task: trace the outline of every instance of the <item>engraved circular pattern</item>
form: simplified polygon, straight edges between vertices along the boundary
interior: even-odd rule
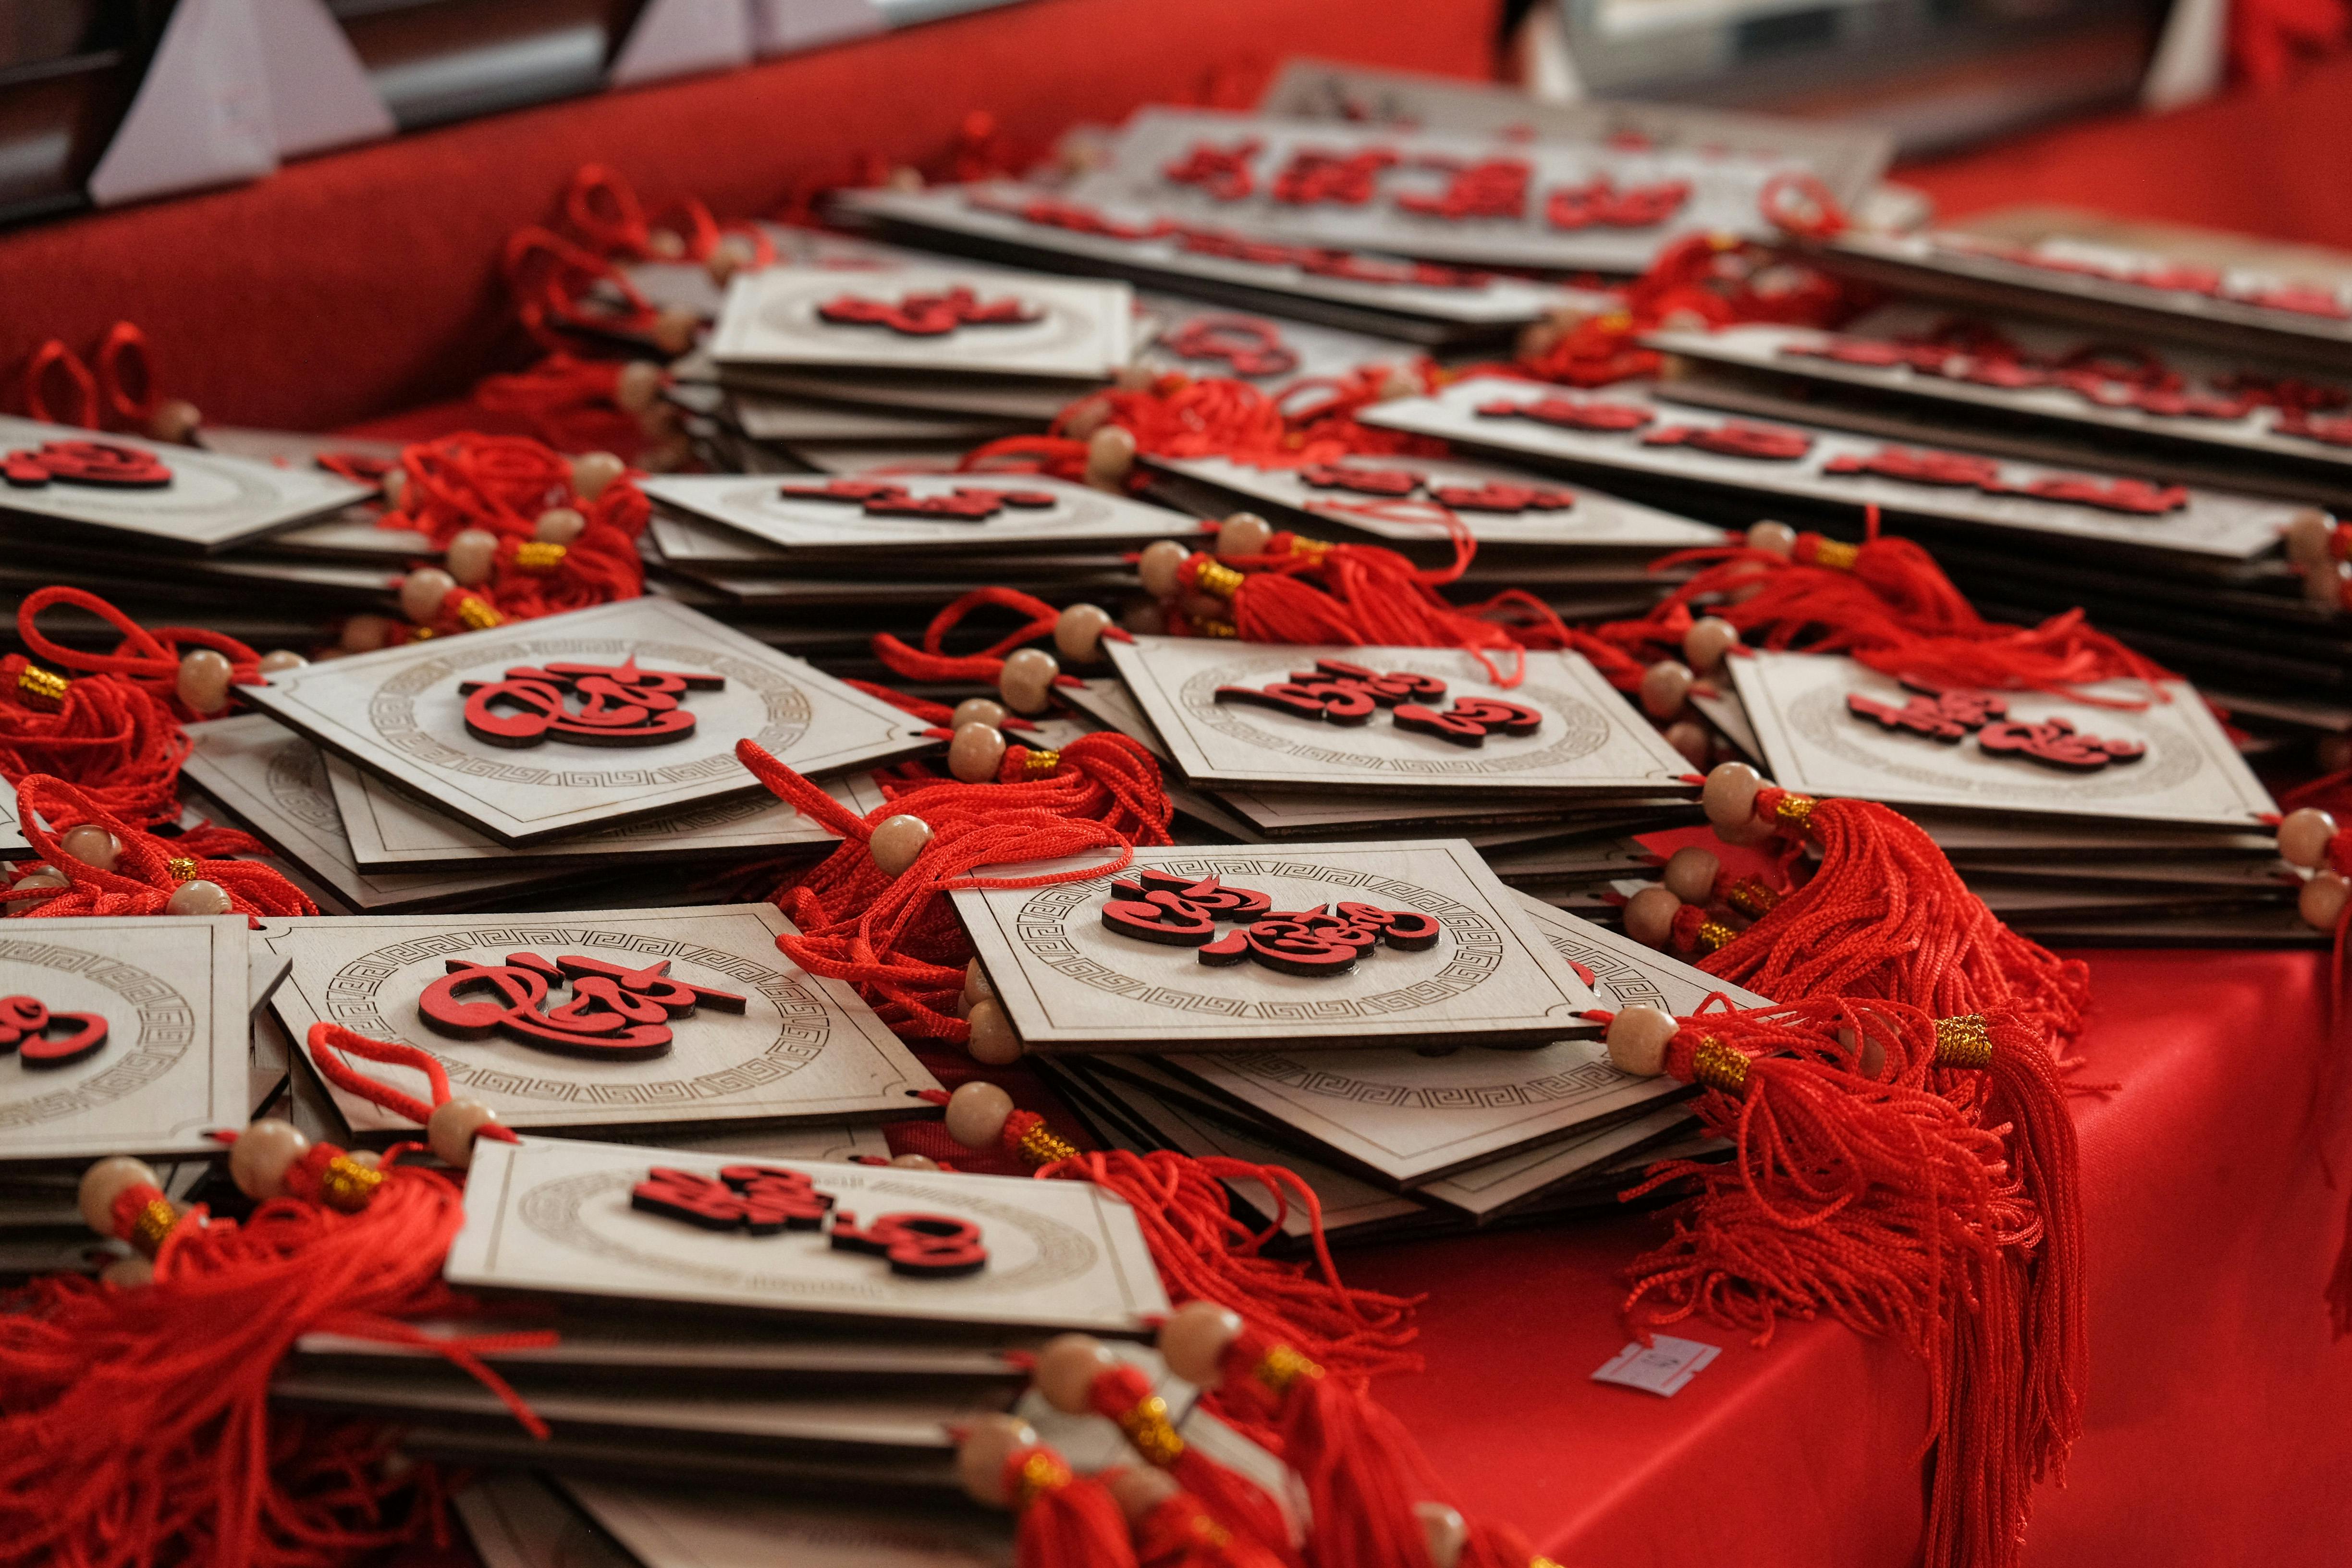
[[[1599,751],[1610,740],[1611,724],[1601,711],[1568,689],[1529,682],[1500,693],[1505,700],[1538,701],[1549,710],[1545,722],[1558,731],[1555,738],[1528,751],[1508,752],[1459,747],[1433,737],[1413,737],[1429,747],[1427,757],[1393,758],[1346,750],[1339,743],[1355,731],[1318,721],[1289,720],[1279,729],[1256,721],[1260,710],[1215,701],[1215,689],[1226,685],[1261,686],[1289,678],[1304,661],[1293,655],[1240,659],[1202,669],[1186,679],[1177,694],[1178,703],[1194,721],[1253,746],[1349,768],[1407,774],[1507,773],[1564,766]],[[1393,668],[1447,679],[1449,703],[1462,683],[1456,665],[1411,660],[1391,661]],[[1524,742],[1503,736],[1493,744],[1514,747]],[[1377,713],[1372,722],[1387,726]]]
[[[105,954],[31,940],[0,940],[0,964],[21,963],[78,974],[124,998],[137,1018],[137,1038],[118,1055],[120,1020],[110,1019],[110,1039],[100,1059],[109,1059],[104,1068],[84,1081],[12,1103],[0,1103],[0,1130],[27,1126],[93,1110],[144,1088],[173,1070],[194,1044],[199,1025],[195,1007],[174,987],[142,968]],[[47,1088],[47,1079],[17,1070],[0,1079],[13,1087]]]
[[[451,655],[404,668],[383,681],[368,702],[369,720],[384,743],[425,763],[478,771],[484,761],[425,733],[415,721],[415,699],[473,670],[575,657],[643,658],[664,668],[700,670],[741,682],[763,697],[766,724],[751,740],[778,754],[796,744],[812,721],[808,695],[779,672],[730,651],[702,646],[615,637],[527,637],[488,649],[476,634],[455,641]],[[649,753],[643,764],[624,770],[599,772],[571,766],[544,770],[510,760],[528,753],[501,749],[494,765],[501,782],[580,789],[643,787],[740,772],[731,744],[692,762],[660,767]]]
[[[803,1293],[830,1300],[889,1295],[887,1264],[873,1259],[877,1277],[871,1288],[835,1281],[805,1281],[748,1269],[735,1269],[648,1251],[598,1232],[580,1212],[588,1203],[635,1185],[643,1176],[601,1171],[551,1181],[531,1188],[517,1201],[516,1214],[525,1227],[549,1241],[661,1274],[785,1298]],[[1081,1278],[1096,1265],[1099,1250],[1083,1233],[1057,1220],[988,1198],[959,1193],[954,1206],[990,1223],[1009,1226],[1030,1238],[1037,1255],[1018,1267],[1001,1270],[994,1262],[974,1276],[923,1282],[922,1289],[966,1297],[1045,1289]],[[888,1210],[868,1200],[889,1201],[896,1194],[928,1209],[939,1206],[939,1192],[878,1177],[864,1182],[855,1194],[835,1195],[868,1220]],[[775,1237],[743,1237],[751,1247],[804,1232]],[[680,1239],[693,1239],[697,1234],[680,1226]]]
[[[1097,326],[1093,316],[1059,301],[1030,298],[984,278],[973,280],[974,291],[983,303],[1010,295],[1043,311],[1042,320],[1011,326],[966,326],[941,337],[901,334],[887,327],[828,323],[818,319],[817,310],[825,301],[870,284],[874,296],[895,300],[911,286],[885,273],[844,272],[840,276],[769,299],[758,315],[759,325],[777,335],[782,348],[822,344],[829,353],[846,340],[874,349],[876,359],[909,359],[934,369],[952,371],[965,356],[958,351],[968,345],[1042,355],[1085,343],[1096,337]],[[969,357],[997,361],[1003,353],[974,354]],[[776,353],[776,347],[761,344],[762,355]]]
[[[1854,741],[1846,727],[1871,723],[1846,710],[1844,684],[1827,684],[1803,693],[1784,708],[1785,721],[1793,732],[1841,760],[1885,776],[1935,788],[2005,796],[2033,788],[2061,793],[2064,798],[2114,802],[2152,796],[2180,787],[2204,769],[2200,749],[2183,728],[2159,719],[2159,708],[2131,715],[2134,726],[2146,733],[2148,753],[2138,762],[2077,774],[2022,759],[2000,759],[2000,772],[1987,774],[1939,770],[1887,758],[1867,750]],[[1923,737],[1894,734],[1891,739],[1915,742],[1924,758],[1977,745],[1973,737],[1949,745]],[[2079,726],[2098,733],[2095,723]],[[1900,703],[1899,692],[1887,700]]]
[[[317,749],[305,741],[290,739],[268,753],[264,776],[265,786],[274,803],[289,816],[317,829],[330,830],[339,838],[344,833],[341,816],[330,794],[323,757]]]
[[[1439,971],[1408,985],[1355,998],[1338,994],[1300,994],[1257,1002],[1150,981],[1112,970],[1080,949],[1066,933],[1071,916],[1105,890],[1112,876],[1042,887],[1023,903],[1013,921],[1014,938],[1033,960],[1091,987],[1171,1010],[1231,1020],[1262,1018],[1326,1026],[1352,1019],[1381,1020],[1451,1000],[1474,989],[1499,969],[1505,953],[1504,939],[1486,915],[1453,899],[1398,879],[1311,863],[1202,857],[1156,862],[1148,868],[1198,877],[1214,874],[1245,885],[1251,877],[1284,877],[1328,884],[1358,897],[1374,896],[1433,916],[1453,939],[1454,952]],[[1161,955],[1186,950],[1157,949]]]
[[[414,1044],[441,1062],[453,1084],[516,1100],[588,1107],[662,1109],[726,1098],[783,1079],[818,1058],[830,1041],[834,1019],[820,996],[793,977],[748,959],[695,943],[646,934],[520,924],[508,928],[437,933],[391,945],[351,960],[326,984],[324,1010],[330,1020],[366,1036]],[[415,1038],[385,1019],[377,1000],[383,984],[419,963],[430,963],[432,980],[445,973],[440,961],[454,957],[499,962],[508,952],[527,950],[665,959],[714,972],[767,999],[781,1014],[778,1037],[754,1057],[699,1077],[583,1083],[538,1078],[527,1069],[532,1047],[519,1047],[520,1068],[449,1055],[449,1044]]]

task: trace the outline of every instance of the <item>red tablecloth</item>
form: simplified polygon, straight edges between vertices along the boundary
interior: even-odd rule
[[[2294,1567],[2352,1562],[2352,1345],[2333,1344],[2321,1294],[2343,1229],[2345,1194],[2326,1185],[2306,1114],[2329,1044],[2323,1018],[2326,959],[2305,953],[2099,953],[2083,1079],[2118,1087],[2079,1102],[2093,1317],[2087,1426],[2065,1489],[2041,1491],[2027,1559],[2032,1563]],[[1384,1289],[1429,1292],[1422,1315],[1427,1371],[1384,1381],[1380,1395],[1411,1424],[1467,1507],[1513,1520],[1567,1567],[1895,1568],[1916,1559],[1924,1492],[1915,1451],[1927,1416],[1921,1372],[1891,1348],[1822,1324],[1794,1325],[1760,1352],[1709,1324],[1685,1330],[1725,1352],[1672,1400],[1589,1381],[1591,1373],[1626,1342],[1614,1318],[1622,1263],[1656,1234],[1654,1220],[1624,1220],[1397,1247],[1350,1255],[1349,1279]]]

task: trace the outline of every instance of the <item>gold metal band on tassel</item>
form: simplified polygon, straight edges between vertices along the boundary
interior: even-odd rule
[[[469,630],[478,631],[492,628],[505,624],[506,618],[485,600],[478,597],[468,597],[461,601],[457,613],[458,619]]]
[[[1851,572],[1858,560],[1859,548],[1854,545],[1825,538],[1819,538],[1814,547],[1812,563],[1828,569]]]
[[[1313,539],[1293,535],[1289,553],[1294,556],[1318,558],[1327,554],[1335,547],[1332,542]]]
[[[1056,769],[1062,763],[1062,753],[1056,750],[1037,749],[1029,751],[1024,763],[1024,773],[1032,776],[1045,774]]]
[[[19,692],[30,704],[51,707],[61,706],[69,683],[68,677],[28,663],[20,672],[17,681]]]
[[[1782,795],[1775,807],[1775,816],[1780,822],[1802,831],[1810,827],[1810,820],[1817,803],[1813,798],[1790,793]]]
[[[1706,952],[1712,953],[1730,943],[1739,933],[1723,922],[1713,919],[1706,919],[1700,923],[1695,935],[1694,946]]]
[[[1297,1380],[1303,1377],[1311,1379],[1323,1377],[1323,1369],[1310,1359],[1288,1345],[1276,1343],[1268,1350],[1254,1370],[1254,1374],[1262,1385],[1277,1396],[1284,1395]]]
[[[178,1212],[168,1200],[158,1197],[143,1205],[133,1221],[128,1239],[136,1249],[151,1258],[154,1256],[178,1220]]]
[[[1077,1157],[1080,1152],[1073,1145],[1054,1133],[1041,1120],[1024,1131],[1016,1143],[1014,1152],[1026,1163],[1039,1168]]]
[[[551,572],[561,565],[568,554],[567,546],[559,542],[541,541],[527,541],[519,544],[514,552],[513,563],[518,570],[541,574]]]
[[[1156,1468],[1164,1468],[1173,1464],[1185,1451],[1185,1443],[1169,1420],[1166,1401],[1157,1394],[1148,1395],[1117,1418],[1118,1424],[1140,1456]]]
[[[1776,907],[1781,896],[1759,879],[1750,876],[1737,880],[1723,890],[1724,900],[1735,910],[1751,918],[1759,918]]]
[[[1237,628],[1230,623],[1213,620],[1196,620],[1192,623],[1195,634],[1205,637],[1233,639],[1238,637]]]
[[[326,1205],[342,1213],[356,1213],[365,1208],[385,1179],[383,1172],[360,1164],[347,1154],[339,1154],[328,1161],[320,1174],[318,1196]]]
[[[1187,1522],[1187,1531],[1194,1541],[1213,1551],[1221,1551],[1232,1542],[1232,1534],[1205,1513],[1195,1511]]]
[[[195,858],[185,857],[170,857],[166,863],[167,873],[175,883],[184,883],[195,879],[199,869],[199,863]]]
[[[1745,1055],[1717,1038],[1709,1037],[1697,1047],[1693,1058],[1693,1082],[1735,1096],[1743,1093],[1749,1076],[1749,1066]]]
[[[1982,1070],[1990,1068],[1994,1051],[1986,1020],[1979,1014],[1936,1019],[1937,1051],[1936,1063],[1940,1067]]]
[[[1041,1494],[1068,1486],[1074,1477],[1068,1466],[1050,1451],[1035,1448],[1021,1462],[1016,1476],[1014,1503],[1016,1510],[1024,1509]]]
[[[1202,561],[1195,572],[1193,586],[1197,592],[1228,600],[1233,599],[1245,579],[1241,572],[1213,561]]]

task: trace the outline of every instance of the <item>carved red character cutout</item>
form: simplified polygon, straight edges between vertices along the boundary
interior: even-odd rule
[[[1988,753],[2018,755],[2032,761],[2074,773],[2095,772],[2111,765],[2137,762],[2146,754],[2146,743],[2124,740],[2105,740],[2078,732],[2071,721],[2054,716],[2041,722],[2005,721],[1987,724],[1979,733],[1979,745]]]
[[[1944,369],[1952,351],[1941,345],[1907,343],[1888,340],[1837,336],[1817,344],[1796,342],[1782,345],[1779,351],[1782,356],[1815,358],[1865,368],[1888,368],[1906,365],[1920,371],[1939,374]]]
[[[1108,930],[1166,945],[1200,946],[1213,940],[1217,921],[1255,921],[1269,912],[1270,898],[1255,890],[1223,886],[1216,877],[1194,879],[1146,869],[1130,878],[1113,881],[1112,897],[1102,909],[1102,922]]]
[[[2002,483],[2000,465],[1993,459],[1943,451],[1888,446],[1864,456],[1841,455],[1831,458],[1821,468],[1824,475],[1869,476],[1938,487],[1999,489]]]
[[[1417,911],[1391,910],[1363,903],[1343,901],[1333,915],[1327,905],[1305,910],[1272,913],[1197,951],[1201,963],[1224,967],[1247,959],[1281,973],[1313,978],[1346,973],[1364,953],[1381,942],[1400,951],[1423,951],[1434,946],[1443,929],[1433,918]]]
[[[695,732],[696,717],[682,707],[681,698],[689,689],[723,689],[725,678],[712,674],[641,670],[632,658],[622,666],[563,663],[509,668],[498,682],[467,681],[460,686],[466,728],[475,739],[506,749],[526,749],[551,740],[582,745],[621,747],[657,744],[686,738]]]
[[[779,492],[785,500],[857,502],[866,516],[935,518],[969,521],[986,521],[1011,508],[1025,510],[1051,509],[1059,503],[1055,495],[1045,490],[1004,490],[961,486],[946,495],[917,496],[900,484],[873,480],[836,479],[823,485],[783,485]]]
[[[2007,716],[2007,700],[1991,694],[1959,690],[1931,690],[1906,680],[1905,684],[1923,692],[1897,707],[1855,692],[1847,696],[1848,711],[1891,730],[1906,731],[1948,743],[1957,743],[1989,721]]]
[[[2291,412],[2281,416],[2273,428],[2274,434],[2315,441],[2331,446],[2352,447],[2352,417],[2322,417],[2301,412]]]
[[[34,489],[56,482],[107,489],[156,489],[173,483],[172,470],[152,453],[113,442],[80,439],[44,443],[38,449],[17,449],[0,458],[0,477],[12,488]]]
[[[1160,347],[1179,358],[1224,361],[1235,376],[1249,378],[1286,374],[1298,368],[1298,355],[1284,342],[1278,330],[1270,322],[1241,315],[1197,317],[1160,340]]]
[[[1692,188],[1686,181],[1672,180],[1619,190],[1608,176],[1601,174],[1581,186],[1562,187],[1552,192],[1546,204],[1546,221],[1554,228],[1572,231],[1596,227],[1635,228],[1654,226],[1670,220],[1688,201]]]
[[[1483,417],[1523,417],[1568,429],[1615,434],[1638,429],[1655,421],[1654,412],[1633,405],[1595,401],[1580,402],[1562,397],[1550,396],[1530,403],[1499,401],[1480,405],[1475,412]]]
[[[1334,205],[1360,206],[1372,200],[1380,175],[1402,161],[1394,151],[1375,147],[1347,154],[1305,148],[1294,152],[1288,163],[1276,174],[1269,192],[1275,201],[1293,205]]]
[[[1301,483],[1316,489],[1337,489],[1380,497],[1399,498],[1412,495],[1422,484],[1421,476],[1407,470],[1338,465],[1308,465],[1297,471]]]
[[[1257,138],[1248,138],[1224,149],[1205,142],[1193,143],[1183,159],[1162,166],[1161,176],[1172,184],[1196,186],[1212,198],[1223,203],[1244,200],[1255,194],[1256,183],[1251,165],[1263,145]]]
[[[100,1015],[86,1013],[52,1013],[43,1002],[25,994],[0,998],[0,1055],[16,1053],[21,1067],[30,1071],[60,1068],[82,1061],[104,1047],[109,1037],[109,1022]],[[65,1034],[52,1038],[51,1030],[65,1029]]]
[[[674,1037],[671,1020],[691,1016],[698,1005],[737,1014],[745,1010],[747,997],[669,978],[667,959],[635,969],[583,955],[564,954],[551,962],[537,952],[515,952],[496,966],[459,958],[446,961],[448,973],[427,987],[418,1001],[419,1016],[436,1034],[477,1040],[498,1033],[540,1049],[595,1059],[646,1059],[667,1054]],[[559,1005],[549,1005],[554,987],[568,979],[572,995]]]
[[[1321,659],[1311,672],[1294,672],[1289,680],[1258,688],[1220,686],[1213,696],[1216,702],[1263,707],[1297,717],[1351,727],[1368,722],[1375,707],[1391,707],[1414,698],[1433,700],[1444,696],[1447,688],[1442,679],[1403,671],[1381,673],[1345,660]]]
[[[1402,193],[1393,204],[1402,210],[1449,222],[1481,220],[1518,220],[1524,216],[1532,171],[1525,159],[1491,158],[1466,164],[1437,160],[1426,161],[1423,165],[1442,169],[1450,175],[1444,190],[1435,193]]]
[[[1457,697],[1452,709],[1443,713],[1417,704],[1399,705],[1393,714],[1397,728],[1430,734],[1462,747],[1481,747],[1490,733],[1521,737],[1536,734],[1541,723],[1541,712],[1525,705],[1489,697]]]
[[[1454,510],[1513,515],[1528,511],[1558,512],[1572,509],[1576,498],[1569,491],[1511,482],[1489,480],[1475,486],[1431,485],[1427,492],[1431,500]]]
[[[2006,488],[2008,494],[2135,515],[2152,516],[2187,508],[2189,497],[2185,486],[2159,486],[2145,480],[2126,479],[2104,480],[2085,476],[2051,476]]]
[[[2336,292],[2314,285],[2284,284],[2262,289],[2243,297],[2246,302],[2265,308],[2333,320],[2352,319],[2352,310]]]
[[[853,1214],[845,1210],[836,1216],[829,1239],[833,1248],[881,1256],[894,1273],[919,1279],[945,1279],[968,1276],[983,1268],[989,1259],[978,1224],[941,1215],[908,1212],[885,1214],[869,1226],[861,1226]]]
[[[1682,446],[1718,455],[1770,461],[1793,461],[1804,458],[1811,448],[1813,439],[1803,432],[1731,420],[1719,426],[1675,426],[1650,431],[1640,437],[1643,445],[1652,447]]]
[[[895,301],[845,293],[818,307],[817,315],[826,322],[837,325],[882,327],[901,335],[932,337],[948,335],[965,326],[1008,326],[1032,323],[1044,318],[1041,310],[1012,297],[982,302],[971,288],[958,286],[939,293],[908,292]]]
[[[814,1189],[812,1179],[803,1173],[775,1167],[746,1164],[723,1167],[717,1179],[676,1168],[656,1167],[631,1190],[631,1208],[716,1231],[745,1230],[754,1237],[819,1228],[836,1200]]]

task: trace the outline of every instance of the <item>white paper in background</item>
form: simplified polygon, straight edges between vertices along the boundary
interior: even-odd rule
[[[806,49],[885,31],[890,23],[877,0],[751,0],[754,50],[761,57]]]
[[[163,32],[158,48],[124,120],[89,179],[89,195],[100,207],[259,176],[278,167],[277,142],[256,17],[249,0],[179,0]]]
[[[395,134],[396,123],[375,90],[352,45],[322,0],[247,0],[258,38],[278,157],[290,158]]]
[[[1594,1381],[1612,1383],[1669,1397],[1682,1391],[1701,1371],[1720,1354],[1720,1347],[1666,1335],[1655,1335],[1650,1347],[1632,1342],[1591,1375]]]
[[[697,72],[727,68],[746,64],[752,58],[752,0],[648,0],[611,67],[608,79],[611,86],[626,87]]]

